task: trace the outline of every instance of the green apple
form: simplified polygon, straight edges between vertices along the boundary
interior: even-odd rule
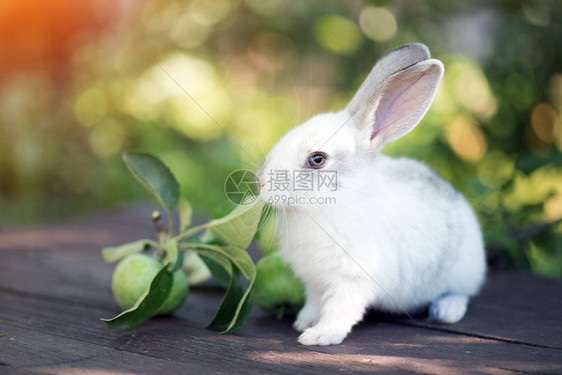
[[[276,314],[279,319],[285,314],[296,314],[302,307],[305,300],[304,288],[302,283],[293,273],[289,265],[276,253],[265,255],[257,264],[257,273],[255,282],[252,289],[252,294],[255,304],[265,311]]]
[[[149,286],[155,276],[162,269],[163,264],[153,257],[143,254],[133,254],[124,258],[117,266],[114,271],[112,279],[112,289],[113,295],[117,303],[122,309],[127,310],[134,306],[139,298]],[[180,268],[173,275],[173,282],[171,292],[157,312],[157,315],[162,315],[171,314],[182,305],[186,297],[188,290],[188,282],[186,276]]]

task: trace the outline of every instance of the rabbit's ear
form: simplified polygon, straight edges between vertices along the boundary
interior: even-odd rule
[[[364,106],[360,108],[353,120],[362,132],[369,134],[372,146],[377,150],[387,143],[395,141],[409,132],[418,124],[425,114],[433,101],[444,72],[443,64],[439,60],[430,59],[418,63],[394,74],[387,78]]]
[[[392,51],[377,62],[346,108],[347,112],[353,115],[370,100],[373,94],[385,79],[395,73],[419,62],[430,58],[430,53],[428,49],[425,45],[418,43],[411,43],[403,46]]]

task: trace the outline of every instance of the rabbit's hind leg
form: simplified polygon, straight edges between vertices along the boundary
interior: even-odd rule
[[[428,317],[429,321],[434,322],[448,324],[452,324],[461,320],[466,313],[469,297],[465,295],[453,293],[450,293],[442,296],[432,302],[429,308],[429,315]]]

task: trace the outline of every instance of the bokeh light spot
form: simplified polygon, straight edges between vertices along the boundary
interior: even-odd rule
[[[542,141],[546,143],[552,143],[554,140],[554,133],[557,117],[555,110],[546,103],[538,103],[533,109],[531,113],[531,125],[534,132],[538,138]]]
[[[497,112],[497,103],[495,98],[491,91],[486,77],[477,63],[467,59],[457,59],[447,67],[447,73],[451,79],[453,86],[453,91],[455,98],[460,105],[467,109],[479,118],[485,120],[489,119]]]
[[[513,158],[498,150],[493,150],[485,155],[481,162],[477,165],[477,173],[479,178],[482,182],[485,185],[492,188],[498,188],[512,178],[514,172],[515,164]]]
[[[258,36],[248,48],[248,56],[254,65],[261,69],[266,69],[281,70],[293,68],[297,61],[298,53],[294,44],[289,38],[277,33],[263,33]]]
[[[549,7],[548,2],[543,1],[529,0],[522,0],[521,4],[523,12],[528,21],[537,26],[545,27],[549,25],[550,21],[550,11]]]
[[[462,159],[472,163],[476,163],[485,155],[487,147],[486,138],[479,127],[477,122],[472,118],[466,115],[457,115],[448,123],[446,136],[449,143],[454,152]]]
[[[215,70],[208,62],[190,57],[186,54],[177,52],[168,56],[161,61],[159,66],[154,66],[146,71],[128,93],[125,102],[127,110],[130,114],[138,118],[161,122],[172,126],[189,137],[200,140],[206,140],[215,139],[224,134],[220,127],[224,127],[230,113],[231,105],[229,98]]]
[[[74,110],[75,117],[79,124],[88,127],[90,127],[98,123],[107,115],[108,105],[107,98],[104,92],[97,88],[90,88],[83,92],[77,99],[75,103]]]
[[[107,118],[99,124],[92,128],[89,135],[89,143],[92,150],[97,156],[104,157],[109,157],[121,152],[123,147],[125,133],[120,123],[113,119]]]
[[[148,2],[146,7],[144,9],[142,16],[142,20],[145,27],[149,30],[158,32],[168,30],[173,23],[174,23],[180,12],[180,7],[177,1],[173,0],[169,0],[164,7],[156,2]]]
[[[335,15],[328,15],[320,18],[315,25],[315,34],[318,41],[325,48],[339,54],[346,55],[353,53],[358,49],[362,42],[362,37],[356,24],[344,17]]]
[[[520,172],[515,175],[513,187],[503,198],[503,202],[506,208],[512,212],[516,212],[525,206],[531,205],[535,205],[543,203],[545,208],[543,220],[558,219],[562,214],[562,207],[559,202],[559,196],[562,196],[562,171],[558,168],[548,165],[538,169],[528,176]]]
[[[544,217],[547,222],[553,222],[562,218],[562,188],[557,194],[550,197],[545,200],[544,205]]]
[[[201,45],[206,40],[209,35],[210,30],[208,25],[202,23],[195,17],[191,14],[186,14],[175,21],[173,28],[171,29],[170,36],[179,46],[186,48],[192,48]]]
[[[283,0],[245,0],[245,2],[251,10],[259,14],[266,15],[271,15],[278,11],[283,4]]]
[[[196,0],[191,2],[189,6],[190,11],[194,18],[201,23],[207,25],[212,25],[216,24],[224,19],[228,14],[230,10],[230,0],[214,0],[210,1],[206,0]]]
[[[398,29],[396,20],[393,14],[386,8],[369,5],[362,8],[359,18],[359,22],[362,32],[370,39],[376,42],[384,42],[393,38]]]

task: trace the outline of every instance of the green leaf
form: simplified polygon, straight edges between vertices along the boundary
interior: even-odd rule
[[[152,241],[148,240],[141,240],[133,242],[114,247],[104,247],[102,250],[102,256],[107,263],[112,263],[123,258],[127,256],[141,251],[149,248]]]
[[[230,245],[245,248],[249,245],[254,237],[261,219],[263,209],[266,203],[261,200],[257,199],[250,203],[237,206],[228,202],[215,212],[211,221],[207,223],[182,231],[178,237],[180,239],[184,239],[202,230],[206,230],[203,235],[206,239],[211,239],[213,235],[219,236],[223,240]],[[235,207],[227,213],[229,207]],[[221,213],[223,216],[216,218]]]
[[[215,315],[207,327],[216,327],[229,326],[222,333],[230,333],[235,331],[242,327],[251,311],[252,307],[252,302],[249,297],[249,293],[255,279],[250,280],[250,285],[245,293],[237,277],[233,274],[232,274],[227,290]]]
[[[101,319],[106,323],[107,327],[113,330],[124,330],[132,328],[141,324],[147,320],[155,314],[168,296],[172,287],[173,275],[167,269],[169,265],[165,265],[159,272],[152,281],[149,288],[139,299],[135,305],[130,309],[125,311],[111,319]]]
[[[215,315],[212,320],[208,325],[208,327],[221,327],[230,325],[230,324],[233,319],[238,306],[244,295],[244,291],[240,283],[237,278],[231,276],[229,282],[227,290]]]
[[[192,208],[188,201],[184,199],[180,198],[178,208],[179,212],[180,224],[180,229],[179,227],[180,232],[181,232],[188,228],[190,225],[192,221]]]
[[[223,268],[227,270],[232,270],[231,261],[226,257],[221,254],[216,248],[221,246],[222,244],[212,240],[208,241],[202,241],[201,239],[193,238],[191,238],[180,244],[180,250],[184,251],[193,252],[197,254],[204,257],[211,258]]]
[[[238,269],[242,272],[246,279],[250,280],[255,277],[256,269],[255,265],[252,260],[248,254],[244,249],[233,246],[222,246],[211,244],[205,244],[201,243],[195,245],[197,250],[200,254],[204,254],[201,250],[207,249],[217,253],[231,261]]]
[[[230,333],[240,328],[244,323],[252,307],[249,297],[250,292],[256,277],[256,269],[255,265],[245,250],[234,246],[227,246],[223,247],[211,244],[192,244],[200,249],[207,249],[215,252],[230,260],[234,266],[238,268],[249,281],[249,285],[245,292],[240,291],[242,290],[237,285],[238,281],[234,273],[232,273],[229,286],[217,313],[211,322],[209,326],[223,326],[227,324],[229,325],[223,333]]]
[[[256,272],[256,267],[254,263],[248,254],[244,249],[233,246],[227,246],[222,249],[228,254],[228,257],[233,263],[243,274],[248,280],[255,278]]]
[[[231,322],[230,326],[224,331],[221,333],[231,333],[237,330],[242,327],[245,323],[251,311],[253,306],[253,301],[248,297],[248,293],[243,298],[242,303],[237,310],[237,314]]]
[[[148,190],[152,192],[163,207],[170,211],[175,210],[178,205],[179,195],[179,185],[178,183],[166,165],[158,159],[152,156],[147,154],[127,152],[123,154],[123,160],[131,172]]]
[[[229,200],[227,200],[220,205],[214,210],[211,218],[212,220],[221,218],[227,215],[237,207],[237,205]]]
[[[252,303],[249,297],[251,289],[255,280],[255,277],[250,280],[250,284],[241,298],[229,324],[225,331],[221,332],[224,334],[233,332],[241,327],[245,322],[250,312],[252,307]],[[231,278],[235,280],[235,277]]]
[[[226,289],[228,289],[233,273],[232,264],[222,256],[218,255],[221,259],[221,261],[217,261],[216,255],[209,252],[208,251],[206,255],[200,254],[199,255],[211,273],[212,276],[218,284],[222,286]],[[223,264],[222,260],[227,261]]]
[[[256,232],[265,202],[259,199],[250,204],[239,205],[227,215],[221,218],[213,220],[204,226],[208,228],[227,243],[234,246],[244,248],[248,247],[252,240]]]

